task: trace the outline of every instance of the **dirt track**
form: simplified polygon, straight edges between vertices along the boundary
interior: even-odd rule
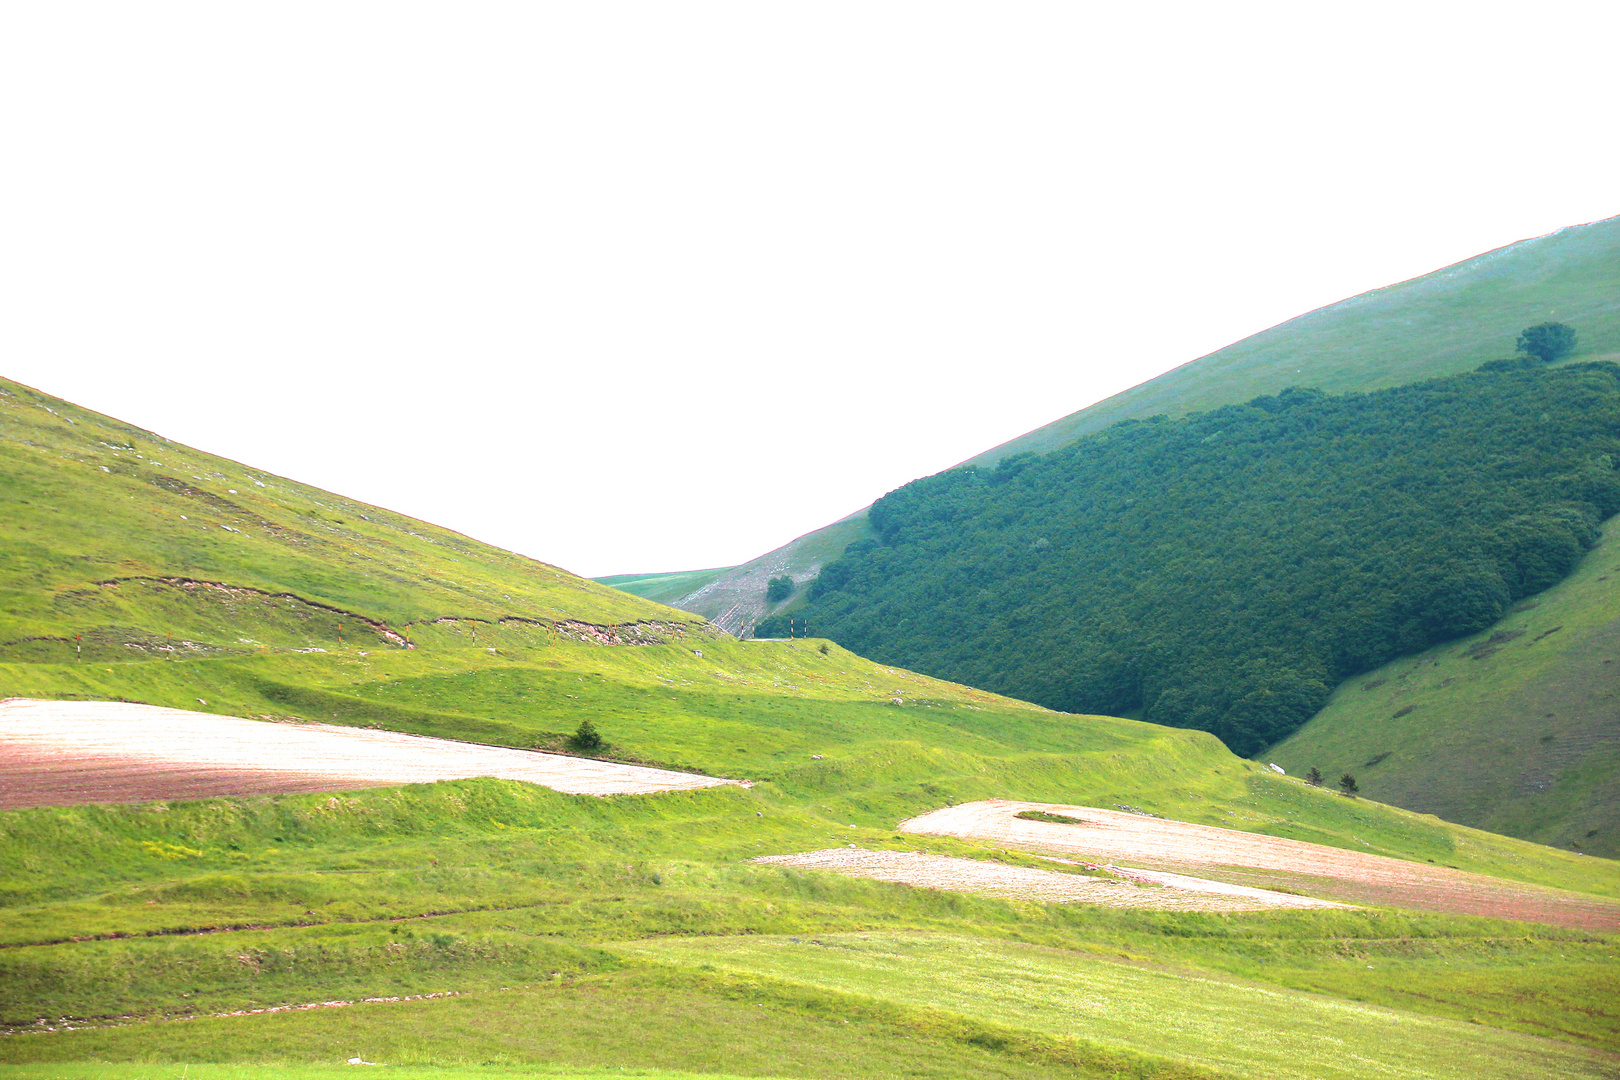
[[[1051,903],[1081,902],[1108,906],[1179,911],[1244,911],[1296,908],[1343,907],[1332,902],[1169,874],[1107,868],[1154,887],[1140,887],[1131,880],[1105,879],[990,862],[909,852],[872,851],[858,848],[835,848],[792,855],[763,856],[752,862],[831,871],[853,876],[918,886]]]
[[[1620,930],[1620,903],[1533,885],[1522,885],[1447,868],[1258,834],[1088,807],[988,800],[938,810],[901,823],[898,831],[981,840],[1020,850],[1072,853],[1098,863],[1119,862],[1251,884],[1273,884],[1344,902],[1491,916],[1606,931]],[[1017,819],[1022,810],[1043,810],[1083,819],[1083,826]]]
[[[558,755],[462,743],[382,731],[317,724],[271,723],[135,704],[108,702],[60,702],[8,699],[0,702],[0,809],[48,805],[188,799],[226,795],[327,791],[485,776],[530,782],[568,793],[600,795],[642,793],[699,788],[735,782],[711,777]]]

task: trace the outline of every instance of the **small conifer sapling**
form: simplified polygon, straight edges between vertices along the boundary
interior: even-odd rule
[[[602,748],[604,742],[591,720],[587,718],[582,720],[574,735],[568,740],[570,747],[575,750],[585,752],[598,750]]]

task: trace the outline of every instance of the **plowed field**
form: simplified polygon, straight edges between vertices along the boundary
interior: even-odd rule
[[[331,725],[275,723],[118,702],[60,702],[10,699],[0,702],[0,809],[49,805],[189,799],[228,795],[339,790],[485,776],[533,783],[568,793],[600,795],[641,793],[698,788],[735,782],[711,777],[566,756]]]
[[[1350,903],[1463,913],[1609,931],[1620,930],[1620,903],[1533,885],[1520,884],[1448,868],[1259,834],[1095,808],[990,800],[943,808],[901,823],[899,831],[973,839],[1021,850],[1071,853],[1097,863],[1120,862],[1246,884],[1277,885],[1307,894]],[[1083,819],[1079,825],[1020,819],[1014,815],[1025,810],[1042,810]]]

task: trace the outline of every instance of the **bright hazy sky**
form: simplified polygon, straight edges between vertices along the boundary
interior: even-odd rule
[[[586,574],[684,569],[744,561],[923,476],[1295,314],[1531,235],[1620,213],[1614,60],[1620,5],[1445,3],[738,2],[90,4],[8,4],[0,20],[0,372],[210,451],[433,521]]]

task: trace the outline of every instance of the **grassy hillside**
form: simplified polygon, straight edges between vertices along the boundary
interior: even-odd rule
[[[1513,243],[1425,275],[1343,300],[1282,323],[980,454],[963,464],[990,465],[1009,455],[1029,451],[1045,453],[1119,421],[1159,414],[1177,416],[1274,393],[1290,386],[1310,386],[1332,393],[1370,390],[1468,371],[1490,359],[1512,356],[1517,335],[1526,326],[1555,320],[1575,327],[1580,339],[1578,359],[1611,359],[1620,353],[1620,220],[1620,216]]]
[[[1480,1076],[1535,1049],[1563,1076],[1600,1076],[1620,1059],[1612,935],[1413,912],[1164,913],[989,899],[753,864],[751,857],[855,843],[1070,870],[1017,851],[893,832],[897,821],[947,803],[990,796],[1116,806],[1456,867],[1518,881],[1620,898],[1616,866],[1307,787],[1229,754],[1212,736],[1121,719],[1068,715],[867,661],[825,641],[736,642],[689,617],[438,529],[224,462],[7,384],[0,400],[0,483],[16,528],[0,531],[7,623],[0,696],[122,698],[243,715],[327,720],[521,747],[550,746],[590,717],[620,758],[752,779],[754,786],[599,799],[488,779],[343,793],[12,811],[0,815],[0,1076],[131,1076],[122,1066],[251,1065],[238,1075],[323,1076],[349,1058],[436,1069],[439,1076],[598,1075],[602,1069],[792,1077],[1190,1077],[1274,1075],[1252,1056],[1214,1062],[1209,1024],[1166,1039],[1160,1017],[1033,1019],[1024,1003],[992,994],[976,1009],[945,997],[895,992],[860,971],[758,971],[731,957],[648,950],[669,939],[904,934],[949,958],[957,985],[1003,982],[1020,946],[1116,988],[1144,965],[1180,973],[1219,1005],[1263,989],[1277,1031],[1308,1027],[1327,1001],[1409,1027],[1431,1058],[1463,1062],[1437,1074],[1411,1053],[1388,1061],[1387,1076]]]
[[[96,648],[122,655],[162,648],[163,641],[187,639],[191,648],[242,653],[263,646],[334,641],[345,612],[347,638],[395,648],[417,627],[443,619],[469,620],[468,626],[516,618],[547,626],[570,621],[608,625],[656,620],[682,632],[702,632],[702,620],[675,609],[657,607],[543,563],[480,543],[465,536],[201,452],[6,380],[0,380],[0,517],[6,521],[5,560],[0,576],[0,658],[20,650],[42,656],[83,634]],[[256,627],[263,641],[240,641],[236,621]],[[229,593],[205,583],[229,583]]]
[[[1519,330],[1552,319],[1576,326],[1581,339],[1577,359],[1614,359],[1620,352],[1620,216],[1512,244],[1419,277],[1328,305],[1187,363],[1163,375],[961,462],[987,468],[1018,452],[1046,453],[1119,421],[1163,414],[1173,417],[1241,402],[1293,386],[1310,386],[1330,392],[1364,391],[1472,370],[1486,360],[1511,355]],[[774,574],[787,573],[799,581],[809,580],[847,544],[868,535],[865,510],[799,538],[718,578],[706,594],[670,599],[677,606],[717,619],[731,602],[746,602],[751,619],[718,619],[731,632],[764,616],[763,583]]]
[[[1371,797],[1482,828],[1612,858],[1620,857],[1620,542],[1615,541],[1620,522],[1610,520],[1599,543],[1569,579],[1518,607],[1490,630],[1395,662],[1341,685],[1318,716],[1267,754],[1293,771],[1315,764],[1333,778],[1349,770]]]

